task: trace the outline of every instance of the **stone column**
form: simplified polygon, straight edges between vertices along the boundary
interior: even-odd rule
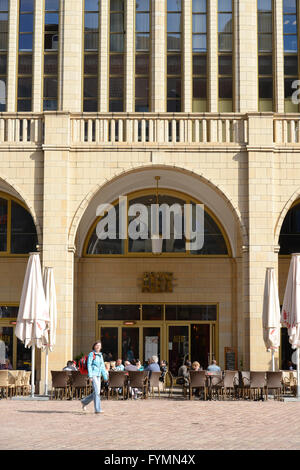
[[[7,112],[16,112],[16,97],[17,75],[17,65],[18,43],[18,2],[14,2],[10,1],[9,4],[9,21],[8,46],[7,69],[6,100],[7,98]]]
[[[56,344],[53,352],[49,354],[49,375],[51,370],[61,370],[68,359],[73,358],[73,279],[74,249],[68,246],[68,231],[71,219],[68,210],[70,202],[69,185],[69,153],[70,131],[70,119],[67,113],[53,113],[45,115],[44,171],[43,222],[42,267],[53,267],[56,288],[58,316],[56,336]],[[44,381],[44,369],[43,365],[44,357],[42,357],[41,377]]]
[[[108,98],[109,66],[109,48],[108,29],[109,21],[108,2],[103,2],[103,0],[100,4],[100,29],[99,33],[100,39],[99,70],[99,112],[108,112]]]
[[[185,0],[183,7],[184,7],[183,14],[183,25],[184,23],[183,32],[183,111],[188,113],[192,112],[192,72],[193,74],[192,65],[192,0]]]
[[[44,50],[43,31],[43,24],[44,20],[43,13],[42,2],[39,0],[35,0],[34,28],[34,39],[33,62],[33,68],[32,72],[33,76],[32,87],[32,112],[41,112],[43,108],[42,105],[43,73],[42,67],[43,61],[42,59]]]
[[[82,55],[83,51],[82,44],[83,24],[82,26],[83,16],[82,6],[83,2],[80,0],[73,0],[70,2],[66,1],[62,3],[62,8],[63,34],[64,38],[62,47],[63,49],[62,54],[63,58],[59,75],[61,78],[62,91],[61,89],[62,109],[71,112],[81,112],[82,106]]]
[[[208,38],[207,36],[208,44],[208,87],[208,108],[209,112],[218,112],[218,31],[217,27],[218,23],[217,13],[218,9],[218,0],[210,0],[208,3]]]
[[[151,45],[152,49],[151,78],[151,86],[152,90],[151,95],[151,108],[152,112],[166,112],[166,23],[165,25],[166,17],[166,2],[161,0],[152,0],[152,34]]]

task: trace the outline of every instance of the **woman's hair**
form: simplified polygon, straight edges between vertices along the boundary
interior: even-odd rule
[[[192,367],[199,367],[200,369],[200,363],[196,361],[195,360],[192,364]]]
[[[94,350],[96,345],[99,343],[102,344],[101,341],[102,340],[99,340],[95,342],[92,347],[92,350]]]

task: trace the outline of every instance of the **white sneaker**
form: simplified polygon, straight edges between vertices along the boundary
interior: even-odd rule
[[[85,405],[81,403],[82,407],[82,411],[84,411],[84,413],[87,409]]]
[[[95,412],[95,414],[100,414],[105,412],[102,410],[98,411],[100,412]]]

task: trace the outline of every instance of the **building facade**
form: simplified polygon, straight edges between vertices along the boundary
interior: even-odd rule
[[[104,351],[112,358],[134,356],[144,360],[154,351],[174,369],[185,356],[206,366],[213,357],[225,368],[227,347],[235,352],[236,367],[254,370],[270,368],[270,359],[263,342],[262,311],[266,267],[276,268],[282,304],[291,252],[300,252],[300,133],[298,105],[291,97],[298,90],[291,87],[299,77],[299,0],[9,0],[0,0],[0,7],[0,211],[0,334],[14,368],[27,361],[28,353],[14,336],[14,325],[29,251],[40,250],[42,266],[54,267],[58,307],[57,345],[49,358],[49,370],[60,370],[72,357],[88,352],[95,339],[102,338]],[[164,244],[162,255],[153,254],[147,242],[99,242],[96,237],[97,207],[105,202],[118,205],[119,195],[148,205],[158,196],[161,202],[205,204],[205,242],[202,250],[192,252],[173,240]],[[277,357],[277,366],[283,368],[290,357],[283,331],[282,345]],[[37,378],[44,380],[44,353],[38,355]]]

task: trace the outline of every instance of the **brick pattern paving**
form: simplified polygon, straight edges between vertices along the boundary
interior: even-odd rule
[[[86,412],[81,412],[80,401],[26,401],[0,400],[1,432],[0,448],[13,450],[22,449],[46,450],[65,449],[127,450],[146,449],[150,450],[253,449],[269,450],[280,449],[300,449],[300,403],[288,403],[271,401],[265,402],[213,402],[159,399],[129,401],[102,400],[104,414],[94,415],[92,402]]]

